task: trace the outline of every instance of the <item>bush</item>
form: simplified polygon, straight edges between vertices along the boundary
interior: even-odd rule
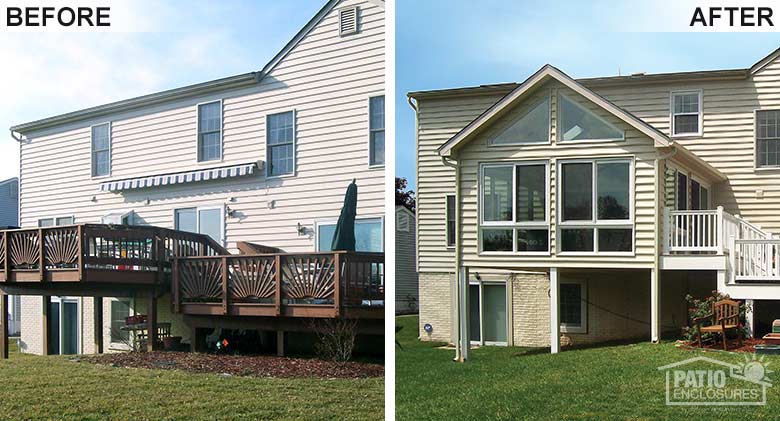
[[[345,362],[350,360],[354,349],[357,332],[357,320],[351,319],[325,319],[312,322],[312,327],[317,337],[317,342],[315,345],[315,351],[320,358],[340,362]]]
[[[686,295],[685,299],[688,304],[688,314],[689,326],[683,328],[682,335],[683,340],[690,342],[698,341],[698,328],[694,322],[696,318],[710,316],[713,303],[723,300],[731,299],[727,294],[723,294],[717,291],[712,291],[711,295],[703,299],[699,299],[695,298],[690,295]],[[747,337],[749,333],[744,323],[746,312],[751,308],[743,301],[739,301],[739,328],[743,337]],[[702,341],[707,341],[713,339],[713,334],[705,332],[702,336]]]

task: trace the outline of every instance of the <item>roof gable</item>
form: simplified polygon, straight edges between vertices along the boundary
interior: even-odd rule
[[[549,80],[556,80],[572,90],[638,130],[652,139],[656,146],[663,147],[670,146],[672,143],[667,136],[648,124],[585,87],[558,69],[548,64],[543,67],[478,117],[445,143],[437,150],[441,156],[450,156],[455,149],[471,139],[484,128],[505,114],[516,104],[525,98],[537,87]]]

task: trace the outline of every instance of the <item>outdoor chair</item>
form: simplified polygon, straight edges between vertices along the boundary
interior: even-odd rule
[[[736,331],[739,345],[742,346],[742,333],[739,321],[739,302],[731,300],[722,300],[712,304],[712,308],[710,314],[700,317],[694,318],[693,323],[698,327],[698,342],[700,349],[702,346],[702,334],[707,333],[717,333],[721,335],[724,350],[727,350],[727,343],[726,334],[730,331]],[[710,325],[701,325],[708,321]]]

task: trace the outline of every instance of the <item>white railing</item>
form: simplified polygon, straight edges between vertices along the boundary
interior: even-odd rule
[[[665,208],[664,213],[664,253],[697,252],[714,252],[722,255],[724,246],[723,236],[724,214],[722,206],[715,210],[678,211]]]
[[[764,238],[755,238],[739,239],[731,238],[732,246],[733,250],[730,254],[731,266],[734,280],[739,281],[752,281],[756,282],[767,281],[780,281],[780,269],[777,264],[776,260],[780,249],[780,239]]]

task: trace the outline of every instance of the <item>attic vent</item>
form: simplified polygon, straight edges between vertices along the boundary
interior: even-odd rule
[[[397,231],[404,232],[410,232],[410,218],[406,214],[399,212],[396,218],[396,227]]]
[[[358,33],[358,22],[357,24],[358,8],[356,7],[352,7],[339,10],[339,32],[340,36],[343,36]]]

